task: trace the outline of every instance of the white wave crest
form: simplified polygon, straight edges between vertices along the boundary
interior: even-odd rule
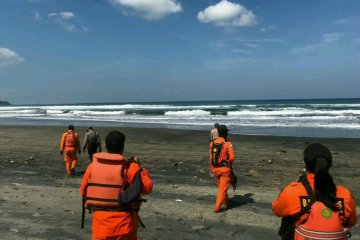
[[[165,112],[165,116],[209,116],[211,113],[207,111],[201,110],[186,110],[182,111],[169,111]]]

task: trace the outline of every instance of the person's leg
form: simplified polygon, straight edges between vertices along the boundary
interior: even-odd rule
[[[72,175],[75,175],[75,170],[77,161],[76,150],[72,151],[70,151],[71,153],[70,152],[71,162],[71,170],[70,170]]]
[[[228,203],[228,198],[227,191],[230,185],[230,180],[229,176],[221,176],[218,182],[218,187],[219,187],[218,191],[218,195],[216,201],[214,209],[214,212],[220,212],[222,204],[225,204],[225,206],[227,201]]]
[[[71,160],[70,162],[71,157],[69,151],[65,151],[64,158],[65,165],[67,174],[69,177],[71,174]]]
[[[88,153],[90,161],[91,162],[92,162],[93,156],[96,152],[96,149],[89,147],[88,148]]]
[[[71,174],[71,166],[70,161],[65,161],[66,171],[68,176],[72,175]]]

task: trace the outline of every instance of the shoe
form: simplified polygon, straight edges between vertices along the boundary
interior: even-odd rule
[[[76,172],[75,174],[75,168],[71,170],[71,175],[75,176]]]
[[[221,209],[214,209],[214,213],[220,213],[221,211]]]

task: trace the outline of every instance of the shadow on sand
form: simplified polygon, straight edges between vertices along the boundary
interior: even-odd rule
[[[254,199],[251,197],[255,194],[251,193],[247,193],[243,195],[236,195],[229,199],[230,201],[230,209],[232,208],[236,208],[249,203],[254,203]]]

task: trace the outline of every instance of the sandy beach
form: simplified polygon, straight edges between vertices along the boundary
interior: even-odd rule
[[[236,154],[234,169],[238,179],[238,188],[235,192],[229,190],[232,208],[217,214],[212,211],[217,191],[214,180],[209,177],[208,154],[209,132],[163,129],[117,128],[95,128],[101,135],[104,150],[104,138],[110,130],[119,130],[126,134],[125,156],[138,156],[142,161],[143,166],[148,168],[154,183],[153,192],[145,198],[149,201],[143,204],[140,215],[147,228],[139,230],[139,239],[243,239],[279,239],[277,232],[281,220],[274,216],[271,210],[271,204],[281,189],[291,181],[296,180],[303,168],[302,153],[306,145],[313,142],[324,143],[332,152],[334,161],[331,172],[336,184],[349,187],[359,205],[360,193],[360,139],[341,139],[230,135],[229,138],[233,143]],[[91,215],[86,214],[85,229],[80,229],[81,217],[81,197],[79,193],[79,186],[84,172],[89,162],[87,154],[82,153],[79,157],[76,177],[67,177],[63,160],[59,152],[60,137],[67,127],[44,127],[0,126],[0,239],[91,239]],[[350,231],[354,234],[351,239],[360,239],[359,224]],[[85,128],[75,126],[82,144]]]

